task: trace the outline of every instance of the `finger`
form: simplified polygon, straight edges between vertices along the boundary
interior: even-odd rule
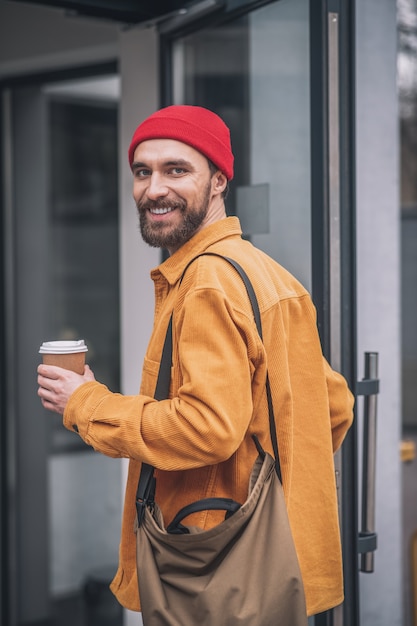
[[[55,378],[51,378],[40,375],[38,375],[37,380],[39,387],[45,389],[52,390],[54,385],[59,380]]]
[[[84,377],[87,379],[85,380],[91,381],[95,380],[95,378],[94,374],[89,365],[86,364],[85,366],[84,373]]]
[[[37,369],[38,374],[40,374],[46,378],[54,379],[58,379],[66,370],[62,368],[56,366],[40,364]]]
[[[47,409],[61,414],[63,411],[59,401],[59,398],[54,391],[39,386],[38,391],[38,396],[40,397],[42,405]]]
[[[45,387],[41,386],[40,385],[37,392],[38,396],[43,400],[41,401],[47,401],[53,404],[53,400],[55,396],[55,393],[51,390]]]
[[[42,398],[41,401],[42,404],[44,408],[50,411],[52,411],[56,413],[61,414],[62,412],[58,406],[52,402],[51,402],[48,400]]]
[[[46,386],[48,380],[52,380],[50,379],[49,379],[40,374],[38,374],[37,378],[37,382],[40,387],[45,387],[45,384]]]

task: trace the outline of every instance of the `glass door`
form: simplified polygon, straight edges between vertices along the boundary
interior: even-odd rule
[[[45,339],[85,339],[89,349],[87,360],[99,378],[115,392],[119,389],[119,337],[118,118],[118,76],[112,75],[77,80],[16,86],[5,91],[3,103],[9,124],[4,128],[14,149],[8,156],[7,184],[10,190],[6,211],[5,256],[6,260],[7,328],[6,358],[8,363],[7,396],[8,462],[12,479],[7,505],[10,519],[8,552],[9,626],[81,625],[122,626],[122,610],[107,587],[117,568],[117,549],[120,527],[121,463],[96,453],[63,427],[61,417],[43,409],[37,396],[36,367],[40,360],[38,348]]]
[[[237,18],[176,39],[173,48],[173,102],[207,106],[222,116],[230,127],[236,167],[235,177],[227,203],[228,212],[239,216],[245,234],[298,277],[307,287],[311,289],[311,202],[310,177],[309,7],[308,0],[281,0]]]
[[[324,353],[335,368],[344,373],[353,390],[355,386],[355,313],[353,204],[351,104],[352,57],[349,53],[353,24],[352,11],[338,2],[313,2],[309,0],[281,0],[273,2],[243,2],[225,1],[223,11],[193,25],[165,24],[162,30],[166,72],[163,104],[191,104],[205,106],[217,112],[230,127],[236,167],[235,177],[226,204],[228,212],[239,216],[245,236],[294,274],[311,292],[316,306]],[[342,607],[310,619],[317,626],[336,626],[358,624],[358,595],[356,434],[354,426],[346,439],[343,454],[336,458],[345,570],[345,603]]]

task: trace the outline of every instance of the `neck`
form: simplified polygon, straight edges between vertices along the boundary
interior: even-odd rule
[[[221,196],[217,196],[213,198],[208,209],[207,214],[201,226],[200,230],[209,225],[222,219],[226,218],[226,210],[224,200]]]

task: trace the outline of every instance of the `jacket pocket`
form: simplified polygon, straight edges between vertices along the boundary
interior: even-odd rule
[[[153,397],[155,392],[158,375],[160,364],[159,362],[151,360],[145,356],[142,372],[142,376],[140,390],[140,394]]]
[[[154,397],[160,366],[160,363],[145,357],[143,365],[141,385],[140,388],[140,394],[148,396]],[[174,368],[170,367],[170,375],[169,398],[173,398],[174,380]]]

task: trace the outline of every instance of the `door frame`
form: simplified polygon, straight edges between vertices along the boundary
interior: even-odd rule
[[[310,32],[311,88],[311,152],[313,283],[313,299],[317,308],[318,324],[324,352],[327,359],[345,375],[351,389],[355,392],[357,376],[356,262],[355,99],[355,2],[345,3],[338,0],[322,0],[319,11],[315,0],[310,0]],[[356,418],[346,437],[340,456],[335,462],[340,473],[338,486],[341,511],[341,527],[344,575],[345,599],[341,610],[331,611],[316,617],[316,626],[346,626],[359,623],[358,517],[358,446],[357,423]],[[332,242],[332,224],[333,219],[339,219],[339,242]],[[332,313],[338,309],[337,338],[332,331]],[[331,41],[330,31],[332,19],[336,19],[337,41]],[[336,270],[332,262],[334,245],[339,246],[339,261]],[[337,68],[332,68],[331,63],[335,42],[337,46]],[[338,173],[332,172],[336,140]],[[337,120],[331,118],[331,110],[337,98]],[[336,216],[332,195],[337,197]],[[334,363],[332,357],[335,352],[338,363]],[[331,292],[336,288],[340,291],[335,294]]]
[[[1,330],[0,335],[0,619],[0,623],[16,626],[18,620],[19,584],[18,559],[19,541],[16,529],[23,526],[17,507],[18,476],[22,474],[20,465],[24,462],[18,453],[16,408],[17,380],[15,356],[17,339],[16,334],[16,286],[15,282],[16,260],[16,226],[13,205],[13,188],[16,183],[13,179],[12,162],[14,157],[12,139],[13,112],[12,101],[14,88],[36,87],[48,83],[67,81],[118,73],[118,62],[114,60],[54,70],[10,76],[0,81],[0,142],[1,146],[0,163],[0,180],[1,186],[0,203],[2,243],[0,286],[2,297],[0,311]],[[39,501],[44,501],[47,487],[46,483],[35,485]],[[41,524],[44,511],[40,512],[36,506],[34,511],[25,511],[26,515],[34,514]],[[36,546],[45,545],[44,539],[37,533],[37,540],[33,545],[35,550],[39,550]],[[41,589],[44,578],[40,572],[39,583]],[[25,554],[25,558],[30,559],[30,554]],[[42,525],[47,533],[46,525]]]

